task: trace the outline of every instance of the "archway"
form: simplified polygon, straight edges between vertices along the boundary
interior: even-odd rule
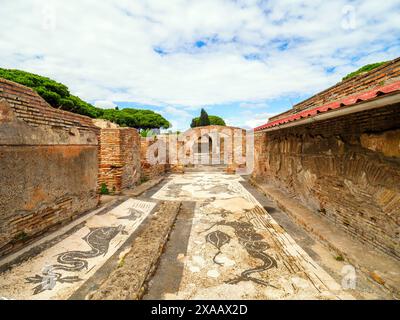
[[[177,161],[184,166],[190,167],[198,164],[214,166],[218,168],[232,166],[236,160],[235,153],[240,147],[244,156],[246,155],[246,130],[241,128],[225,126],[221,126],[211,125],[213,126],[198,127],[190,129],[185,132],[180,136],[180,140],[177,146],[178,155],[177,157]],[[239,146],[237,138],[241,139],[242,143]]]
[[[193,142],[192,150],[194,158],[194,160],[193,158],[195,164],[211,164],[213,148],[213,142],[212,137],[207,134],[205,134],[201,136],[197,138],[197,139],[194,144]]]

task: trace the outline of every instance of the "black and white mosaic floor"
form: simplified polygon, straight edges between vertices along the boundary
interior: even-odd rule
[[[12,268],[0,273],[0,297],[11,299],[62,299],[75,298],[85,285],[92,282],[105,266],[123,251],[135,231],[152,211],[159,200],[186,201],[190,206],[190,220],[180,231],[173,255],[164,253],[161,259],[172,265],[171,259],[177,262],[181,271],[155,276],[152,281],[158,281],[158,294],[149,293],[148,298],[179,299],[353,299],[352,295],[347,292],[296,243],[293,239],[242,184],[243,177],[212,172],[171,175],[163,186],[157,187],[141,200],[129,199],[111,208],[89,214],[71,224],[68,229],[56,231],[51,238],[34,244],[13,261]],[[0,270],[11,261],[0,261]]]
[[[107,212],[100,212],[89,217],[71,231],[69,230],[57,240],[53,240],[51,245],[32,257],[14,266],[8,271],[2,273],[0,277],[0,296],[9,299],[67,299],[107,261],[126,241],[155,207],[156,202],[129,199]]]
[[[254,197],[241,184],[241,176],[218,173],[192,173],[181,175],[174,175],[152,198],[163,200],[196,201],[194,214],[186,252],[177,255],[177,259],[184,265],[178,291],[164,293],[162,298],[167,299],[353,299],[331,276],[316,263],[268,213]]]

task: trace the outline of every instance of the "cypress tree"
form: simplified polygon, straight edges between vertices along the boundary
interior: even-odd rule
[[[202,107],[200,117],[200,126],[206,126],[210,125],[210,121],[207,113]]]

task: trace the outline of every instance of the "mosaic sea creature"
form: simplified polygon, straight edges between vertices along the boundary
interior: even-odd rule
[[[228,281],[225,283],[234,284],[244,281],[252,281],[262,285],[275,287],[263,280],[253,277],[252,274],[266,271],[272,268],[277,267],[277,263],[275,259],[264,252],[269,248],[268,244],[260,234],[258,234],[251,223],[240,221],[229,221],[223,220],[216,223],[206,230],[207,231],[216,226],[227,226],[231,227],[235,230],[235,234],[239,242],[251,257],[261,260],[264,263],[254,268],[248,269],[242,272],[241,275]]]
[[[176,184],[171,184],[167,186],[166,192],[168,197],[178,197],[181,195],[182,189],[184,186],[189,185],[191,184],[189,183],[174,183]]]
[[[54,271],[61,270],[71,272],[81,271],[88,268],[88,263],[87,259],[93,258],[107,254],[111,240],[122,230],[122,225],[115,227],[108,227],[92,228],[88,234],[82,239],[92,248],[87,251],[69,251],[58,254],[57,259],[58,264],[47,266],[43,269],[41,275],[36,274],[35,276],[26,278],[27,283],[37,284],[33,289],[35,295],[46,290],[51,290],[57,282],[62,283],[71,283],[83,280],[76,276],[69,276],[63,277],[62,273],[56,272]]]
[[[206,235],[206,241],[208,242],[214,246],[218,249],[218,251],[213,258],[214,263],[221,265],[223,265],[215,260],[217,256],[221,253],[221,247],[226,244],[230,242],[230,236],[225,233],[221,231],[217,230],[210,233]]]
[[[140,218],[143,214],[143,213],[135,208],[131,207],[133,208],[129,208],[128,211],[129,214],[125,216],[120,217],[117,219],[123,219],[127,220],[134,221]]]

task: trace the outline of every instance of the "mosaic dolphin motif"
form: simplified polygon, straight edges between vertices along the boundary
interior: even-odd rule
[[[248,222],[238,221],[229,221],[223,220],[216,223],[210,227],[207,231],[216,226],[228,226],[234,229],[235,235],[240,243],[251,257],[261,260],[262,264],[254,268],[243,271],[240,276],[239,276],[234,279],[229,280],[225,283],[234,284],[244,281],[252,281],[262,285],[275,287],[263,280],[250,276],[254,273],[259,273],[278,266],[275,259],[264,252],[269,246],[268,244],[261,235],[257,233],[252,224]]]
[[[214,263],[221,265],[223,265],[222,264],[216,261],[216,257],[221,253],[221,247],[226,244],[230,242],[230,236],[225,233],[221,231],[217,230],[210,233],[206,235],[206,241],[210,243],[218,249],[218,250],[214,257],[213,258]]]
[[[70,283],[83,280],[76,276],[71,276],[63,277],[61,273],[54,271],[61,270],[71,272],[76,272],[88,268],[88,263],[87,259],[93,258],[107,254],[111,240],[123,229],[121,225],[116,227],[109,227],[91,228],[88,234],[82,238],[92,249],[85,251],[69,251],[58,254],[57,259],[58,264],[47,266],[43,269],[41,275],[36,274],[35,276],[26,278],[27,283],[38,284],[33,289],[35,295],[46,290],[51,290],[57,282],[64,283]]]

